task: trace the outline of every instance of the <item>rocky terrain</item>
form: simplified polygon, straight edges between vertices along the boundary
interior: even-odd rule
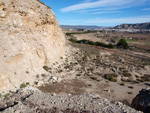
[[[68,47],[69,50],[66,49],[66,53],[65,57],[62,57],[60,62],[57,62],[50,66],[46,66],[49,67],[47,70],[53,76],[59,77],[55,80],[60,82],[56,83],[47,85],[40,87],[41,90],[47,92],[65,93],[66,92],[73,94],[81,94],[84,92],[90,93],[93,92],[101,95],[112,100],[122,101],[127,100],[130,104],[132,100],[136,95],[137,95],[140,90],[148,85],[149,81],[149,74],[150,69],[149,65],[150,63],[148,59],[149,59],[149,55],[147,56],[131,51],[128,51],[128,55],[125,49],[125,51],[112,50],[100,47],[98,48],[82,44],[79,44],[71,43],[70,47]],[[48,82],[49,80],[49,76],[45,76],[40,78]],[[37,80],[37,83],[41,84],[41,82]]]
[[[0,91],[5,92],[11,90],[15,90],[20,87],[21,84],[24,83],[33,84],[36,78],[36,75],[39,74],[46,73],[44,69],[42,67],[45,65],[51,64],[56,61],[63,55],[64,55],[65,45],[65,39],[55,15],[50,8],[46,6],[42,3],[37,0],[0,0],[0,54],[1,54],[0,58],[1,62],[0,69]]]
[[[9,113],[17,112],[28,113],[32,112],[43,113],[96,113],[100,112],[105,113],[136,113],[137,111],[130,107],[133,98],[138,94],[141,89],[150,85],[150,54],[144,51],[140,51],[116,49],[111,49],[84,44],[72,43],[65,39],[64,35],[61,30],[58,22],[52,10],[41,2],[37,0],[1,0],[0,3],[0,58],[1,62],[0,69],[0,112]]]
[[[19,90],[18,92],[12,95],[11,96],[1,100],[0,103],[0,112],[9,113],[16,113],[20,112],[21,113],[141,113],[137,111],[119,102],[111,102],[108,100],[98,95],[94,94],[85,94],[73,96],[69,94],[57,95],[53,93],[53,94],[44,93],[35,88],[31,87],[27,87],[27,88]]]
[[[138,23],[140,24],[136,23],[138,24],[124,24],[113,27],[116,29],[150,29],[150,23]]]

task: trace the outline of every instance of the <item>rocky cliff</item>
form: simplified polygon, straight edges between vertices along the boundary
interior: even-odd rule
[[[36,78],[36,75],[44,72],[43,68],[41,68],[45,65],[49,65],[60,58],[64,53],[65,45],[65,39],[55,15],[50,8],[45,5],[41,2],[37,0],[0,0],[0,62],[1,60],[0,69],[0,91],[11,90],[9,89],[17,88],[21,85],[20,84],[24,82],[24,83],[28,82],[32,84]]]

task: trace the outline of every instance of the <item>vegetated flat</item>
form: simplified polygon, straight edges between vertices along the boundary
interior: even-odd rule
[[[96,42],[96,41],[103,42],[107,44],[109,43],[105,40],[106,39],[96,37],[95,33],[87,33],[85,34],[74,34],[73,36],[77,38],[78,40],[87,39],[85,40],[90,40]]]
[[[132,33],[122,32],[120,33],[108,33],[108,34],[110,38],[113,37],[114,37],[117,42],[120,40],[118,39],[124,38],[122,39],[126,39],[126,41],[130,44],[135,46],[138,47],[146,49],[149,49],[150,47],[150,33]]]
[[[105,43],[109,43],[110,41],[110,39],[114,39],[117,43],[120,39],[124,38],[122,39],[126,39],[126,41],[131,45],[135,45],[133,46],[140,47],[141,45],[141,48],[149,49],[150,47],[150,33],[135,33],[119,32],[107,32],[103,31],[103,32],[90,33],[84,34],[78,34],[72,35],[78,38],[79,39],[85,39],[93,41],[100,41]]]

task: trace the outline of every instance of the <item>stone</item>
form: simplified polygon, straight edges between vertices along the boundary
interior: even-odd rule
[[[132,105],[131,106],[137,110],[143,111],[145,113],[149,113],[150,109],[150,88],[144,88],[146,89],[142,89],[139,93],[132,101]]]

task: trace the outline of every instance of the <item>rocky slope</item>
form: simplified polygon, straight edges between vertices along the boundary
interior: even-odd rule
[[[139,24],[124,24],[113,27],[116,29],[150,29],[150,23],[141,23]]]
[[[69,94],[63,94],[59,95],[46,93],[43,93],[37,89],[32,87],[28,87],[24,89],[19,91],[15,94],[8,97],[4,99],[1,99],[0,104],[0,112],[9,113],[53,113],[141,113],[125,105],[124,105],[120,102],[110,102],[110,101],[95,94],[85,94],[73,96]]]
[[[55,16],[55,15],[50,8],[46,6],[41,2],[37,0],[0,0],[0,54],[1,54],[0,58],[1,62],[0,69],[0,91],[12,90],[19,87],[22,82],[26,83],[31,84],[35,81],[36,77],[34,77],[38,74],[46,73],[45,72],[42,67],[45,65],[51,64],[55,61],[59,59],[64,53],[65,45],[65,39],[63,34],[59,26],[59,24]]]

